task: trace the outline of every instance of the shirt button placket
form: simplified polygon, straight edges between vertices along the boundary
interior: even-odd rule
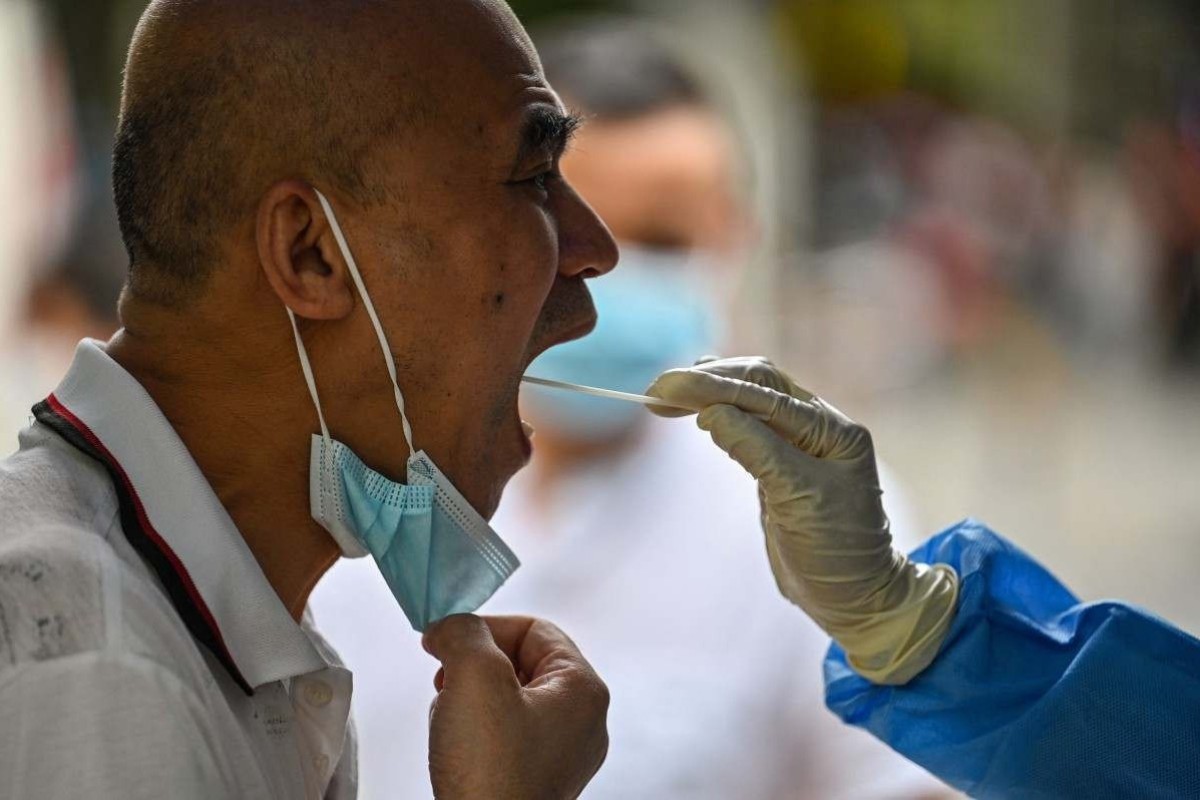
[[[318,708],[322,708],[326,706],[331,702],[333,695],[332,689],[326,682],[317,680],[309,683],[304,688],[303,693],[305,701],[311,706]]]

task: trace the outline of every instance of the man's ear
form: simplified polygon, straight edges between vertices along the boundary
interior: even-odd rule
[[[285,180],[272,185],[259,202],[256,224],[256,240],[260,265],[270,286],[282,303],[300,318],[319,320],[341,320],[351,313],[355,303],[351,277],[330,225],[314,189],[306,183],[295,180]]]

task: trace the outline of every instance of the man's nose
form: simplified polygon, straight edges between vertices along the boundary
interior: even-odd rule
[[[587,279],[599,277],[611,271],[616,265],[619,258],[618,246],[607,226],[586,201],[568,186],[559,215],[559,274],[565,277],[581,277]]]

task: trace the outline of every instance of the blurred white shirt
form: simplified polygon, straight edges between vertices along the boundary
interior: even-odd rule
[[[514,480],[493,523],[522,559],[523,567],[482,612],[526,614],[550,619],[572,636],[611,688],[610,755],[584,796],[591,798],[654,799],[854,798],[913,797],[936,791],[942,785],[863,732],[844,726],[824,708],[821,663],[829,639],[779,595],[764,552],[755,484],[690,421],[649,420],[643,444],[562,481],[551,505],[532,508],[527,473]],[[355,674],[354,715],[359,730],[360,790],[364,798],[430,797],[426,722],[436,664],[425,653],[371,560],[341,561],[319,585],[310,603],[319,625]],[[902,533],[906,512],[888,493],[889,510]]]

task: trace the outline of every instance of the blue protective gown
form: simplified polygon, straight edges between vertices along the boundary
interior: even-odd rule
[[[917,562],[950,564],[961,578],[957,617],[935,662],[905,687],[875,686],[851,671],[839,647],[832,647],[825,662],[826,704],[846,722],[863,728],[959,790],[979,798],[1200,798],[1200,641],[1138,608],[1115,602],[1081,604],[1059,581],[1030,557],[977,522],[967,521],[939,534],[912,555]]]

